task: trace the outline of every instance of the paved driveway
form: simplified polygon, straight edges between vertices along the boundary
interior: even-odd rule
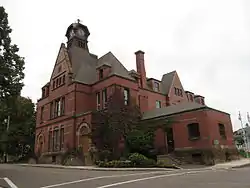
[[[250,188],[250,183],[249,176],[250,172],[250,168],[245,168],[226,170],[207,170],[203,169],[181,170],[169,172],[112,172],[76,170],[66,169],[43,168],[33,167],[23,167],[15,165],[0,165],[0,178],[5,178],[0,180],[0,187],[5,188],[51,188],[55,187],[66,188],[80,188],[84,187],[91,188],[106,188],[110,187],[129,188],[164,188],[168,187],[175,188],[179,188],[185,186],[185,188],[193,188],[197,187],[208,188]]]

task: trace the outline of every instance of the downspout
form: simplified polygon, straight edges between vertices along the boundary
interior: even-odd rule
[[[74,150],[76,147],[76,85],[77,85],[75,82],[74,95],[74,115],[73,130],[73,143],[74,141],[73,146]]]

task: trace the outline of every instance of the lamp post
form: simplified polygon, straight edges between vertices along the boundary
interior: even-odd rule
[[[244,128],[241,116],[241,114],[239,111],[239,118],[238,119],[240,120],[243,133],[243,138],[245,145],[245,149],[247,158],[249,158],[249,152],[248,149],[249,151],[248,142],[248,138],[246,137],[246,133]]]
[[[9,115],[6,121],[5,119],[5,123],[7,121],[6,133],[8,134],[10,123],[10,117]],[[8,145],[6,144],[7,147],[5,148],[4,157],[5,162],[8,162],[8,153],[6,152],[7,150]]]

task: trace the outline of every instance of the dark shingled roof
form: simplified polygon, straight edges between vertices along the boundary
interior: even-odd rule
[[[176,73],[176,71],[173,71],[168,73],[163,75],[162,78],[161,82],[162,88],[164,94],[168,94],[171,88],[172,83],[174,79],[174,77]]]
[[[113,75],[117,75],[122,77],[125,78],[132,80],[136,80],[131,76],[130,76],[129,72],[115,56],[110,52],[109,52],[100,58],[98,60],[97,66],[99,66],[101,64],[105,63],[109,63],[111,66],[111,71],[109,75],[109,76]]]
[[[109,52],[101,57],[101,58],[97,59],[96,56],[89,54],[89,52],[77,47],[71,47],[69,50],[69,56],[72,64],[73,76],[74,80],[77,81],[87,84],[92,84],[99,80],[96,73],[96,69],[101,66],[104,65],[111,67],[111,71],[109,75],[107,76],[116,75],[117,75],[127,79],[134,80],[135,80],[129,73],[129,72],[120,62],[111,52]]]
[[[193,110],[201,108],[206,107],[206,105],[202,105],[197,103],[187,102],[183,103],[180,103],[176,105],[172,105],[167,107],[154,109],[143,113],[142,120],[151,119],[151,118],[155,118],[163,116],[167,116],[173,114],[182,112],[190,110]]]

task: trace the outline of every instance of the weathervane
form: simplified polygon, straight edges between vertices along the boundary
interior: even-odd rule
[[[77,20],[78,25],[81,21],[80,19],[77,19]]]

